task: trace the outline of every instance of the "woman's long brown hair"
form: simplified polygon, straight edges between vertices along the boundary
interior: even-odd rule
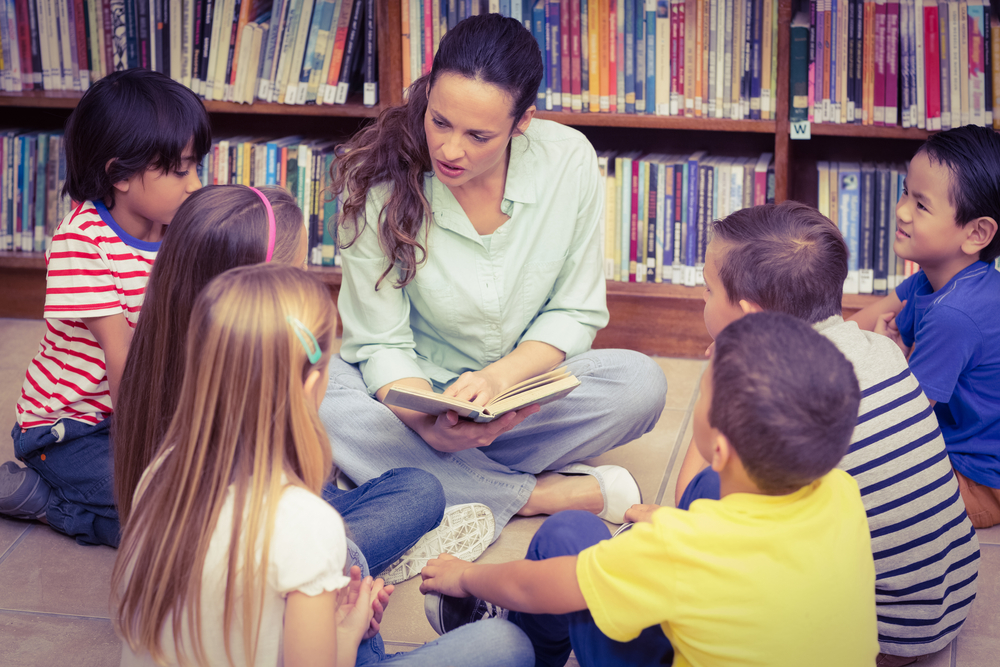
[[[511,99],[512,128],[535,101],[544,68],[537,42],[519,21],[496,14],[472,16],[460,22],[442,39],[430,73],[416,80],[410,87],[405,104],[384,110],[375,123],[361,131],[340,148],[331,169],[333,196],[344,195],[339,225],[348,234],[340,242],[342,247],[349,247],[369,224],[376,225],[381,246],[389,261],[375,288],[395,269],[400,274],[395,287],[405,286],[414,278],[418,266],[426,257],[425,243],[421,239],[421,226],[431,220],[430,205],[424,193],[424,173],[433,170],[424,127],[428,91],[443,73],[452,73],[497,86]],[[388,198],[375,221],[367,221],[366,206],[370,189],[383,184],[389,187]]]

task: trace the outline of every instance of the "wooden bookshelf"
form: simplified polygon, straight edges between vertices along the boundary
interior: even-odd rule
[[[758,155],[765,150],[774,153],[776,201],[792,198],[815,205],[815,160],[820,159],[865,159],[908,156],[929,133],[921,130],[850,125],[811,125],[812,141],[789,141],[788,100],[788,73],[792,0],[778,0],[778,65],[776,120],[760,121],[540,111],[537,116],[580,128],[596,145],[603,142],[624,150],[642,149],[669,152],[703,148],[728,154]],[[378,16],[379,105],[366,108],[355,95],[344,105],[282,105],[257,102],[251,105],[205,101],[216,133],[312,134],[316,136],[341,136],[377,116],[383,109],[402,102],[401,14],[399,0],[377,0]],[[675,285],[607,282],[607,289],[611,323],[596,336],[595,347],[626,347],[655,355],[701,358],[710,341],[703,322],[702,289]],[[44,300],[45,263],[43,254],[0,252],[0,317],[41,317]],[[0,93],[0,114],[9,125],[58,127],[80,99],[80,93],[46,92]],[[336,296],[341,284],[340,268],[311,267]],[[844,314],[852,313],[878,297],[844,296]]]

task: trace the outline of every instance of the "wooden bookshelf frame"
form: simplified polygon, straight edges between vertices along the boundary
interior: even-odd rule
[[[596,336],[595,347],[624,347],[655,355],[700,358],[711,341],[703,324],[703,289],[669,284],[639,284],[608,281],[607,289],[611,323]],[[599,132],[601,128],[627,128],[643,132],[723,132],[745,137],[767,135],[774,136],[775,194],[777,202],[790,198],[791,172],[796,153],[789,141],[788,99],[790,39],[792,0],[778,0],[777,96],[775,120],[759,121],[617,114],[538,111],[538,117]],[[256,102],[250,105],[213,101],[203,101],[215,124],[224,125],[248,114],[291,118],[287,123],[276,123],[275,133],[290,129],[299,117],[364,119],[377,117],[383,109],[402,103],[401,5],[398,0],[377,0],[378,16],[379,105],[364,107],[358,94],[343,105],[284,105]],[[44,301],[45,259],[41,253],[0,252],[0,317],[41,318]],[[817,136],[843,137],[851,142],[871,138],[897,140],[922,140],[928,136],[927,131],[894,127],[812,124],[811,133]],[[34,109],[74,109],[81,94],[55,91],[34,91],[21,94],[0,93],[0,115],[3,108]],[[313,267],[309,269],[328,285],[334,297],[339,291],[342,275],[339,268]],[[849,314],[880,297],[866,295],[844,295],[844,313]],[[809,142],[795,142],[798,149]]]

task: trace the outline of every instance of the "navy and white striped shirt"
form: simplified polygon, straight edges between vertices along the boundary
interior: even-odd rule
[[[850,448],[838,467],[852,475],[859,485],[869,524],[876,571],[876,595],[881,652],[902,656],[915,656],[938,651],[955,638],[965,620],[975,596],[979,562],[979,543],[965,510],[934,412],[897,345],[886,337],[862,330],[836,316],[815,325],[815,329],[831,340],[852,363],[862,391],[859,417]]]

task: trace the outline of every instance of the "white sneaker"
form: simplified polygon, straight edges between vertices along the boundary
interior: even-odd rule
[[[606,465],[594,467],[579,463],[575,463],[554,472],[565,474],[588,474],[594,476],[598,481],[604,501],[604,509],[596,516],[611,523],[620,524],[624,523],[624,514],[632,505],[642,503],[641,491],[633,476],[623,467],[612,465]]]
[[[447,508],[439,526],[425,534],[418,542],[377,576],[385,580],[386,584],[397,584],[417,575],[430,559],[435,558],[442,553],[448,553],[464,560],[473,561],[478,558],[493,541],[495,532],[495,521],[491,511],[486,505],[478,503],[468,503]]]

